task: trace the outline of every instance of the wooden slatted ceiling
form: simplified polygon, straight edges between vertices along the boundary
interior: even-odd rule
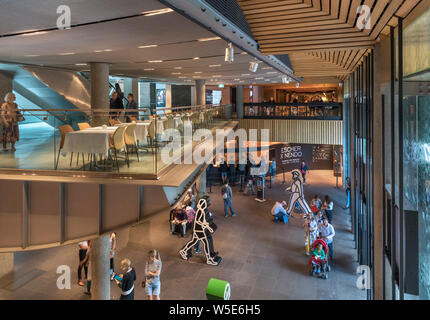
[[[389,26],[397,26],[397,16],[404,17],[422,0],[277,0],[238,0],[250,26],[254,37],[258,41],[261,53],[269,55],[289,54],[296,75],[306,77],[324,75],[344,79],[359,65],[365,55],[368,54],[378,40],[380,35],[389,33]],[[360,5],[365,5],[371,8],[371,28],[361,30],[356,26],[359,15],[357,11]]]

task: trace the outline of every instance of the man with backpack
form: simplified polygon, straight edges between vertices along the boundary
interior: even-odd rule
[[[232,199],[232,190],[230,186],[229,186],[227,181],[223,187],[222,187],[221,191],[224,202],[224,205],[225,217],[228,217],[228,208],[230,208],[230,213],[231,211],[232,216],[236,216],[233,209],[232,204],[231,197]]]

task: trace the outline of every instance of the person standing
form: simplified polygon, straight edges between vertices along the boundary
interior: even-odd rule
[[[330,224],[327,218],[323,218],[323,224],[319,226],[320,232],[320,234],[322,238],[326,243],[329,249],[329,255],[331,262],[333,259],[333,239],[335,235],[335,231],[334,227]]]
[[[134,283],[136,279],[136,274],[135,269],[131,267],[131,262],[130,260],[126,258],[121,261],[121,268],[124,272],[125,273],[119,275],[119,278],[121,278],[121,281],[119,280],[115,277],[115,281],[119,287],[122,291],[120,298],[120,300],[134,300]]]
[[[276,163],[275,159],[273,159],[270,165],[270,169],[271,175],[273,181],[276,180]]]
[[[348,176],[346,179],[346,194],[347,200],[346,205],[344,209],[349,209],[350,205],[351,188],[351,180]]]
[[[320,210],[322,206],[322,202],[318,195],[315,195],[311,201],[311,206],[315,206],[318,210]]]
[[[23,121],[24,119],[18,108],[17,104],[15,103],[16,97],[13,93],[8,92],[5,97],[4,102],[1,107],[1,120],[3,127],[2,142],[3,140],[3,150],[7,152],[7,143],[11,143],[11,150],[16,152],[15,144],[19,139],[19,127],[18,125],[19,121]]]
[[[134,99],[134,97],[132,93],[129,93],[127,99],[127,103],[125,109],[128,110],[137,110],[138,108],[138,106]],[[136,111],[128,111],[126,112],[127,116],[127,122],[132,122],[130,118],[131,117],[135,117],[137,120],[138,116],[138,112]]]
[[[226,184],[227,182],[228,167],[224,159],[222,159],[220,165],[221,174],[222,184]]]
[[[308,169],[305,161],[303,160],[302,159],[301,168],[301,172],[303,180],[303,183],[306,183],[306,176]]]
[[[246,164],[244,163],[240,163],[238,168],[239,170],[239,175],[240,191],[242,191],[245,183],[246,168]]]
[[[112,96],[110,100],[110,105],[111,115],[116,118],[117,117],[118,117],[121,112],[124,108],[124,106],[122,100],[119,96],[117,92],[116,91],[112,93]]]
[[[151,250],[148,254],[148,259],[146,263],[145,272],[145,291],[147,295],[148,300],[160,300],[160,294],[161,286],[160,275],[162,267],[162,264],[160,256],[157,250]]]
[[[86,291],[83,293],[90,295],[91,295],[91,287],[92,273],[89,263],[90,265],[91,253],[91,240],[88,240],[88,247],[86,255],[87,256],[86,261],[86,266],[88,269],[87,281],[86,286]]]
[[[333,206],[334,206],[333,202],[329,196],[327,194],[325,197],[324,205],[323,203],[322,210],[323,208],[325,210],[325,214],[327,218],[329,223],[332,223],[333,215]]]
[[[116,232],[112,232],[110,236],[110,270],[111,280],[113,280],[115,275],[114,268],[114,259],[116,248],[116,243],[117,241],[116,236]]]
[[[89,241],[81,241],[83,242],[79,242],[78,246],[79,246],[79,256],[78,277],[78,284],[79,286],[83,286],[85,285],[83,281],[82,280],[82,268],[84,268],[85,274],[85,279],[87,279],[88,275],[88,268],[87,264],[88,260],[87,251],[89,247],[88,242]]]
[[[230,157],[230,159],[228,161],[229,172],[230,176],[229,179],[233,187],[235,185],[236,175],[236,164],[234,158],[235,157]]]
[[[232,205],[232,190],[230,186],[228,184],[228,182],[227,182],[222,189],[222,196],[224,201],[224,205],[225,217],[228,217],[228,208],[229,208],[232,215],[233,216],[237,216],[234,212]]]

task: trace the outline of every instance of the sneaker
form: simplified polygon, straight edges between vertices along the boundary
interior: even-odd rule
[[[225,218],[229,217],[227,216],[229,215],[225,215]]]
[[[179,251],[179,252],[181,256],[184,260],[188,260],[188,258],[187,253],[182,250]]]
[[[201,254],[202,253],[201,250],[195,250],[196,255],[197,254]]]
[[[78,282],[79,287],[80,286],[84,286],[85,285],[80,279]]]
[[[232,215],[233,217],[236,216],[237,216],[234,212]]]
[[[211,258],[210,258],[208,259],[207,260],[207,264],[209,265],[213,265],[217,266],[219,264]]]

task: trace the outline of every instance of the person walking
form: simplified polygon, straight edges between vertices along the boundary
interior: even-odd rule
[[[222,191],[222,196],[224,201],[224,205],[225,217],[228,217],[228,209],[229,207],[232,215],[233,216],[237,216],[234,212],[232,205],[232,190],[230,186],[228,185],[228,181],[223,187],[221,193]]]
[[[86,267],[88,268],[87,281],[86,286],[86,290],[84,293],[88,295],[91,295],[91,287],[92,273],[90,265],[91,255],[91,240],[88,240],[88,247],[86,255],[87,256],[86,261]]]
[[[333,239],[335,235],[335,230],[333,226],[329,222],[327,218],[323,218],[323,224],[319,226],[319,229],[321,237],[326,243],[329,249],[329,253],[330,261],[333,261]]]
[[[111,280],[113,280],[115,275],[114,268],[114,259],[116,248],[117,239],[116,238],[116,232],[112,232],[110,236],[110,270]]]
[[[222,184],[226,184],[227,183],[228,167],[224,159],[222,159],[220,165],[221,174]]]
[[[160,300],[160,296],[159,298],[161,288],[160,273],[161,275],[162,264],[159,252],[156,250],[152,250],[148,252],[148,259],[146,263],[145,272],[145,285],[144,285],[148,300]]]
[[[306,183],[306,175],[308,171],[308,168],[305,161],[303,160],[302,159],[301,167],[301,171],[303,182],[304,183]]]
[[[117,276],[122,280],[118,280],[116,276],[115,281],[119,287],[122,291],[120,298],[120,300],[134,300],[134,283],[136,279],[136,274],[135,269],[131,267],[131,262],[130,260],[126,258],[121,261],[121,268],[124,272],[124,273]]]
[[[348,176],[346,179],[346,195],[347,199],[346,206],[345,205],[344,209],[349,209],[350,205],[351,189],[351,180]]]
[[[325,212],[326,218],[327,216],[328,221],[331,225],[333,217],[333,206],[334,206],[333,202],[329,196],[327,195],[326,194],[324,203],[322,207],[322,208]]]
[[[81,241],[83,242],[79,242],[78,247],[79,245],[79,254],[78,252],[79,257],[78,276],[78,284],[79,286],[83,286],[85,285],[83,281],[82,280],[82,268],[84,268],[85,274],[85,279],[87,279],[88,275],[88,265],[87,267],[88,258],[87,251],[89,247],[88,242],[89,241]]]

